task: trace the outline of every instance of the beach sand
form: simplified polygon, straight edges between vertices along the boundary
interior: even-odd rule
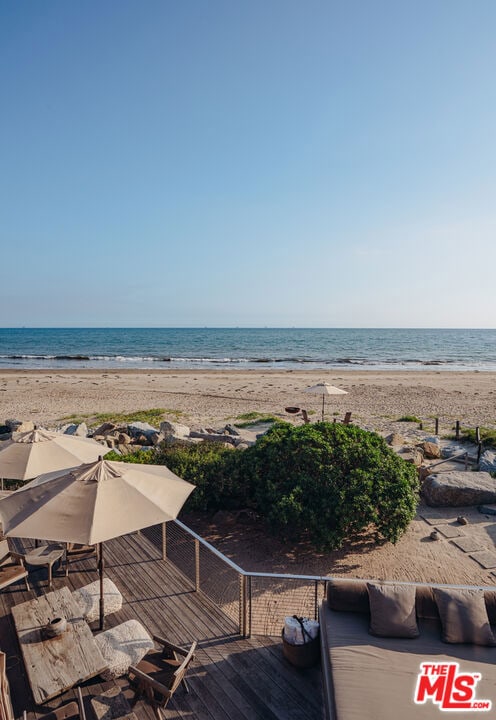
[[[31,420],[41,425],[53,426],[72,414],[90,416],[100,413],[126,413],[153,408],[167,408],[170,418],[194,426],[220,426],[247,412],[271,413],[292,420],[284,411],[285,406],[298,406],[314,411],[312,419],[320,419],[321,397],[303,393],[304,388],[324,380],[347,391],[348,395],[332,396],[327,399],[327,419],[342,418],[350,410],[354,422],[368,429],[403,432],[416,425],[397,421],[404,415],[416,415],[428,430],[436,416],[440,419],[440,434],[450,434],[455,420],[460,420],[463,426],[496,426],[496,373],[423,371],[413,372],[339,371],[156,371],[4,371],[0,371],[0,421],[9,418]],[[493,568],[484,568],[446,536],[433,542],[428,537],[434,527],[449,526],[471,541],[480,550],[494,550],[496,517],[483,515],[475,509],[444,510],[434,523],[421,516],[431,512],[420,507],[418,516],[396,546],[388,544],[377,547],[366,536],[333,553],[318,553],[302,544],[291,546],[268,537],[259,522],[235,523],[225,517],[215,522],[197,516],[186,518],[199,532],[247,570],[361,577],[494,585]],[[455,518],[462,514],[469,518],[469,525],[460,527]]]
[[[40,424],[55,424],[71,414],[87,415],[110,412],[128,413],[149,408],[165,408],[184,423],[196,426],[221,424],[248,412],[270,413],[292,420],[284,410],[285,406],[298,406],[314,412],[311,419],[320,419],[321,396],[303,393],[306,387],[324,380],[347,391],[348,395],[326,397],[326,418],[343,417],[345,412],[351,411],[353,422],[379,430],[386,429],[404,415],[414,415],[425,421],[439,416],[442,432],[448,432],[456,419],[468,426],[496,424],[496,373],[424,371],[420,372],[356,371],[325,372],[319,371],[143,371],[125,370],[101,372],[85,370],[55,371],[33,370],[29,371],[3,370],[0,374],[0,420],[8,418],[30,419]]]

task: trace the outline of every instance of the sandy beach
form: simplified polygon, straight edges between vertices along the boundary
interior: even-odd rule
[[[55,424],[72,414],[87,415],[108,412],[131,413],[137,410],[160,408],[170,411],[171,415],[190,425],[221,424],[248,412],[272,413],[290,421],[291,417],[283,411],[286,406],[298,406],[314,412],[312,419],[320,417],[321,397],[303,393],[304,388],[324,380],[347,391],[348,395],[332,396],[326,401],[326,413],[329,420],[351,410],[353,422],[377,430],[386,429],[404,415],[413,415],[426,422],[439,416],[442,432],[448,432],[456,419],[468,426],[496,424],[496,373],[484,372],[398,371],[341,371],[332,373],[319,371],[166,371],[130,370],[108,371],[84,370],[56,371],[34,370],[27,371],[3,370],[0,374],[0,421],[7,418],[30,419],[40,424]]]
[[[351,410],[353,421],[363,427],[383,432],[394,430],[404,432],[416,424],[397,422],[404,415],[416,415],[429,428],[434,417],[440,418],[440,433],[449,434],[456,419],[466,426],[495,426],[495,373],[425,371],[421,372],[378,372],[342,371],[335,373],[288,371],[69,371],[11,371],[0,372],[0,421],[8,418],[29,419],[41,425],[54,426],[73,414],[91,416],[98,413],[126,413],[153,408],[164,408],[172,418],[193,426],[217,426],[248,412],[268,413],[291,419],[283,409],[290,404],[313,410],[312,419],[320,418],[321,398],[303,393],[303,389],[323,379],[347,391],[347,395],[330,397],[327,406],[328,420]],[[292,547],[267,537],[259,523],[233,523],[229,517],[215,520],[193,517],[186,519],[209,540],[246,569],[293,573],[351,575],[358,577],[482,584],[495,584],[491,568],[485,568],[456,545],[456,538],[442,536],[438,542],[430,541],[429,535],[434,527],[450,526],[449,536],[458,531],[460,537],[468,537],[480,551],[494,549],[494,516],[484,516],[475,509],[446,510],[429,519],[430,510],[420,507],[418,516],[397,545],[374,546],[364,537],[333,553],[319,553],[300,545]],[[462,529],[455,520],[461,513],[470,520]]]

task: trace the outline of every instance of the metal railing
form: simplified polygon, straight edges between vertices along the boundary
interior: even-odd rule
[[[255,634],[275,636],[280,633],[286,616],[298,615],[318,619],[319,602],[324,598],[329,577],[308,575],[276,574],[246,571],[181,522],[177,520],[152,527],[141,532],[162,552],[162,558],[172,563],[190,583],[196,592],[202,592],[211,600],[238,626],[240,634],[245,637]]]

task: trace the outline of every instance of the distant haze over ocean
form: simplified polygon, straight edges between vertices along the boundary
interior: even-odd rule
[[[60,328],[40,329],[0,329],[0,369],[73,369],[77,368],[114,369],[122,368],[137,369],[304,369],[419,370],[424,369],[455,370],[496,370],[496,329],[332,329],[150,328],[84,328],[70,329]]]

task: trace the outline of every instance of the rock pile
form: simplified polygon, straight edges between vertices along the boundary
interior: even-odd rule
[[[256,433],[247,429],[241,429],[229,424],[219,429],[209,428],[203,428],[193,429],[186,425],[164,421],[158,429],[147,423],[135,421],[127,424],[117,424],[110,422],[106,422],[94,429],[89,429],[85,422],[78,424],[70,423],[57,428],[62,433],[84,437],[90,437],[110,449],[114,450],[122,455],[126,455],[140,449],[154,449],[163,443],[169,446],[214,442],[221,443],[226,447],[240,449],[244,449],[254,444],[259,436],[264,433]],[[0,425],[0,440],[6,440],[11,439],[13,433],[23,432],[34,429],[34,423],[15,420],[7,420],[4,425]]]

